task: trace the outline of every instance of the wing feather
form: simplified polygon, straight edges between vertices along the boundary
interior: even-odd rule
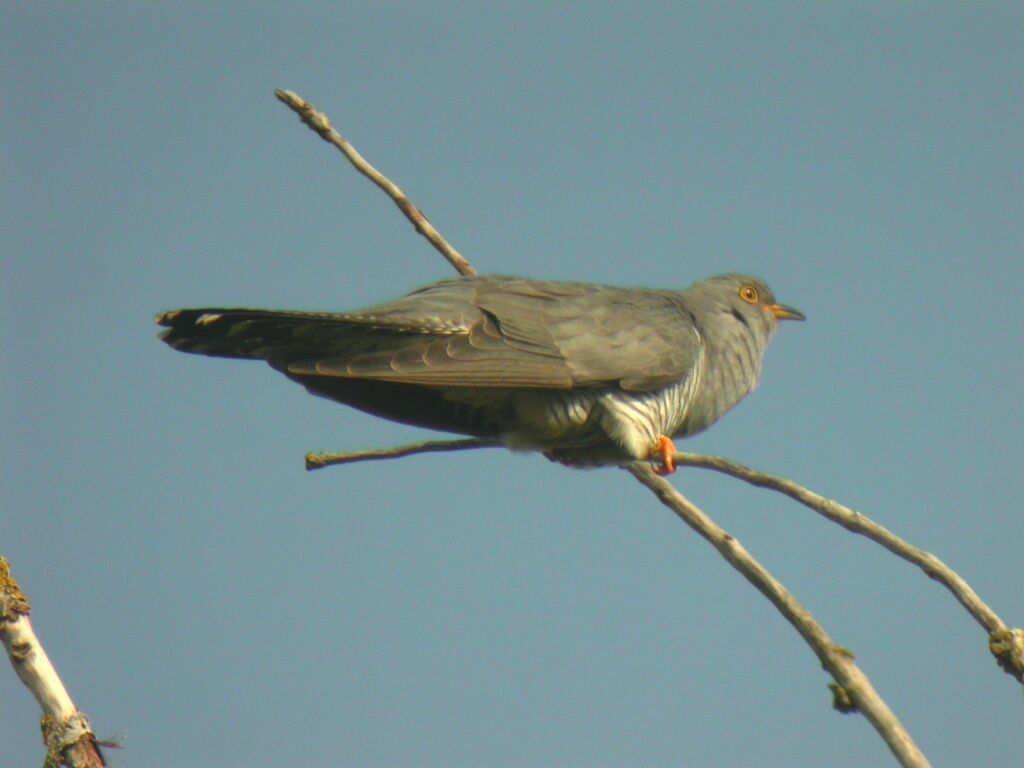
[[[391,302],[350,313],[310,313],[220,309],[184,310],[163,315],[157,321],[170,327],[163,339],[183,351],[234,357],[261,357],[289,375],[355,378],[438,387],[567,389],[577,387],[618,385],[628,390],[647,390],[683,380],[696,366],[700,340],[676,293],[572,283],[541,282],[502,277],[473,277],[438,282]]]

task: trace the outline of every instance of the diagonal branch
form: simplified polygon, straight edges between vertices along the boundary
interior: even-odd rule
[[[822,496],[790,480],[758,471],[723,457],[681,452],[674,455],[675,465],[708,469],[732,476],[756,486],[783,493],[850,531],[869,538],[903,559],[917,566],[931,578],[946,587],[968,612],[989,634],[989,649],[1003,670],[1024,684],[1024,630],[1010,628],[980,597],[960,575],[934,555],[911,544],[863,514],[852,510],[837,502]],[[500,442],[478,438],[460,440],[431,441],[375,450],[333,453],[307,453],[306,468],[312,470],[334,465],[373,460],[400,458],[425,452],[447,452],[500,446]]]
[[[790,594],[775,580],[730,536],[719,528],[646,465],[634,464],[627,468],[688,523],[716,546],[732,564],[747,563],[740,571],[771,600],[812,646],[840,687],[835,689],[837,708],[844,708],[843,697],[848,695],[851,702],[848,710],[860,707],[904,766],[928,766],[927,761],[863,674],[852,662],[849,653],[838,649],[816,623],[808,625],[809,614],[794,601],[782,600]],[[274,92],[278,98],[299,114],[301,119],[324,139],[341,150],[357,169],[385,191],[413,224],[462,275],[475,274],[475,269],[433,228],[422,214],[393,183],[369,165],[350,144],[332,129],[328,118],[295,93],[280,89]],[[466,441],[452,441],[445,443],[427,443],[389,450],[327,456],[307,454],[307,469],[334,463],[390,458],[437,450],[460,450],[485,446]]]
[[[786,495],[852,532],[869,538],[899,557],[919,567],[927,576],[945,586],[973,617],[990,634],[990,649],[1002,668],[1024,684],[1024,630],[1010,630],[1002,620],[974,591],[962,577],[933,554],[914,546],[864,515],[854,511],[837,502],[811,491],[792,481],[760,472],[722,457],[679,452],[673,457],[676,464],[710,469],[739,479],[758,487],[771,489]]]
[[[684,522],[715,547],[724,558],[765,596],[795,628],[819,658],[823,666],[841,687],[842,691],[835,691],[848,696],[854,708],[865,715],[903,766],[927,766],[928,762],[899,721],[873,687],[867,677],[854,662],[851,654],[833,642],[824,630],[782,584],[771,575],[736,539],[714,523],[711,519],[644,463],[637,462],[627,466],[627,470],[651,491]]]
[[[433,226],[419,208],[410,201],[400,188],[365,160],[351,144],[333,129],[327,116],[292,91],[276,89],[275,96],[297,113],[302,121],[325,140],[343,152],[355,168],[385,192],[395,203],[413,225],[450,263],[462,275],[476,275],[476,270]]]
[[[47,764],[71,766],[75,768],[100,768],[106,765],[102,753],[85,714],[76,708],[32,627],[29,617],[31,606],[10,572],[9,562],[0,555],[0,639],[18,676],[36,699],[43,712],[41,723],[44,741],[48,750]]]

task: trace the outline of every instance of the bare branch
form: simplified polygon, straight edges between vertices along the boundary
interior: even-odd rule
[[[826,634],[780,583],[768,574],[733,538],[718,527],[645,464],[635,463],[626,468],[652,490],[686,522],[705,538],[716,546],[726,559],[772,601],[812,647],[839,685],[833,687],[835,707],[841,711],[863,710],[903,766],[928,766],[927,761],[890,710],[852,660],[849,653],[832,643]],[[414,225],[462,275],[475,274],[473,267],[433,228],[422,214],[393,183],[369,165],[349,143],[333,130],[327,117],[291,91],[276,90],[276,96],[299,114],[300,118],[324,139],[341,150],[355,167],[387,193]],[[472,439],[423,443],[375,451],[334,454],[306,454],[307,469],[357,461],[396,458],[422,452],[462,450],[494,446],[493,442]]]
[[[439,441],[429,441],[383,449],[349,452],[321,453],[307,453],[305,459],[306,469],[310,471],[330,466],[365,461],[398,458],[421,453],[458,451],[501,446],[500,442],[474,438],[461,440]]]
[[[990,635],[990,648],[1002,668],[1024,684],[1024,630],[1010,630],[997,614],[976,594],[963,578],[934,555],[912,545],[869,518],[842,505],[809,490],[792,481],[760,472],[722,457],[679,452],[674,457],[675,464],[711,469],[737,478],[756,486],[774,490],[790,497],[850,531],[871,539],[899,557],[918,566],[927,576],[945,586]]]
[[[850,531],[867,537],[902,558],[918,566],[931,578],[946,587],[989,634],[989,649],[1005,672],[1024,684],[1024,630],[1011,630],[1002,620],[973,590],[963,578],[934,555],[912,545],[864,515],[809,490],[792,481],[758,471],[723,457],[681,452],[674,455],[674,464],[714,470],[737,478],[754,485],[783,493]],[[498,441],[473,438],[464,440],[430,441],[377,450],[334,453],[307,453],[306,470],[314,470],[329,466],[363,461],[399,458],[420,453],[456,451],[501,446]]]
[[[48,752],[48,763],[69,765],[73,768],[100,768],[106,764],[85,714],[76,708],[32,627],[29,617],[31,606],[10,572],[9,562],[0,556],[0,639],[19,678],[35,697],[43,712],[42,723],[43,736]]]
[[[875,690],[867,677],[854,662],[851,654],[833,642],[823,629],[783,585],[779,582],[730,535],[716,524],[665,480],[657,475],[649,465],[639,462],[626,466],[627,470],[650,490],[684,522],[715,547],[724,558],[765,596],[769,599],[806,641],[841,688],[836,694],[838,699],[847,697],[854,707],[865,715],[903,766],[928,766],[928,762],[899,721]]]
[[[325,140],[343,152],[355,168],[386,193],[415,227],[450,263],[462,275],[476,275],[475,268],[436,230],[419,208],[415,206],[397,186],[364,159],[350,143],[334,130],[328,117],[292,91],[276,89],[275,96],[297,113],[302,121]]]

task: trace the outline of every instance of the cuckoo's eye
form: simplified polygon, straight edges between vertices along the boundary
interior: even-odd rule
[[[758,300],[758,292],[756,288],[750,285],[744,285],[739,291],[739,296],[745,301],[751,304],[756,304]]]

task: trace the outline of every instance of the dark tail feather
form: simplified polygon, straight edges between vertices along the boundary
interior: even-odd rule
[[[157,315],[156,322],[168,329],[159,334],[162,340],[175,349],[186,352],[220,357],[269,360],[284,355],[289,357],[323,351],[351,337],[352,323],[330,313],[307,313],[241,309],[204,308],[175,310]]]

